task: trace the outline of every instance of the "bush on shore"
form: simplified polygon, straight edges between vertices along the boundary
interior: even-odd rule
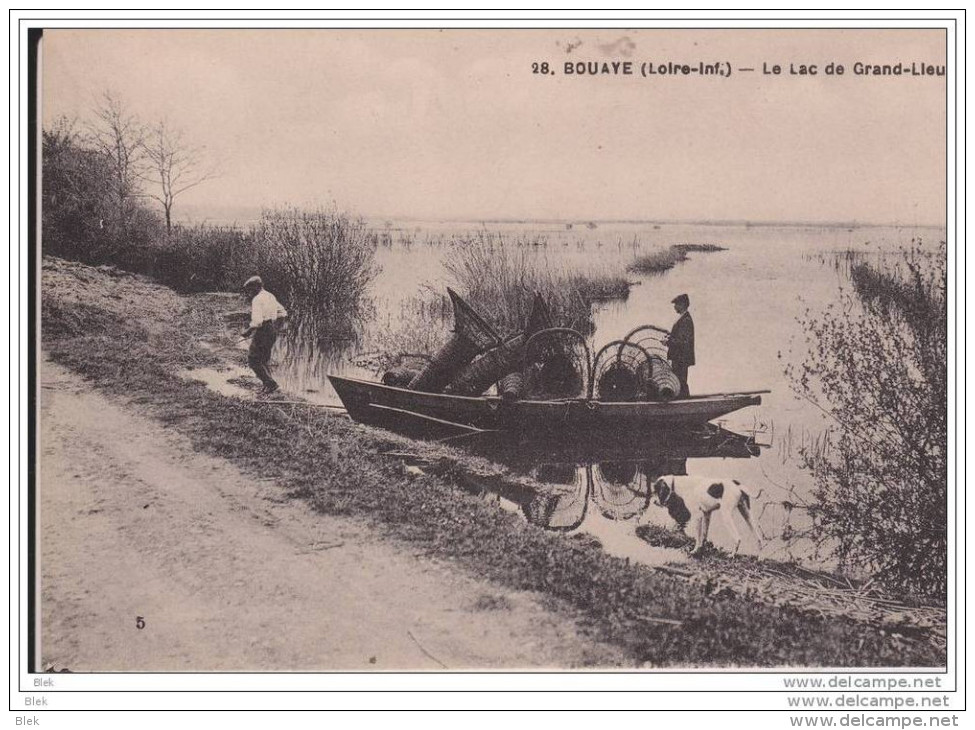
[[[833,547],[841,563],[868,572],[889,589],[945,599],[947,582],[947,262],[945,242],[932,256],[918,245],[895,257],[853,262],[850,273],[853,291],[842,291],[840,299],[820,316],[804,320],[807,351],[800,366],[788,368],[798,393],[820,405],[832,417],[834,440],[828,452],[804,454],[817,483],[816,503],[811,510],[818,539]]]
[[[369,313],[371,304],[366,295],[368,285],[378,271],[375,261],[376,242],[362,220],[343,214],[323,210],[307,211],[294,208],[264,210],[261,222],[253,232],[253,267],[261,274],[270,290],[280,295],[291,313],[291,321],[301,340],[312,341],[321,336],[349,336]]]

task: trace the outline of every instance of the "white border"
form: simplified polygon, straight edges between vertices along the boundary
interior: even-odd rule
[[[17,457],[11,464],[11,475],[20,486],[15,496],[19,530],[11,529],[11,561],[20,547],[18,604],[12,600],[11,643],[11,703],[22,708],[24,696],[42,696],[28,691],[35,676],[56,677],[56,691],[44,693],[51,707],[82,709],[202,709],[206,708],[289,709],[331,707],[377,707],[376,698],[368,694],[344,694],[358,690],[459,692],[472,690],[560,692],[556,695],[508,694],[397,694],[384,697],[389,707],[538,707],[624,709],[662,708],[688,710],[786,709],[782,672],[703,673],[698,671],[634,674],[609,673],[455,674],[392,673],[280,674],[188,674],[28,675],[19,663],[16,646],[26,646],[26,501],[22,499],[26,482],[26,428],[27,376],[26,180],[27,131],[23,122],[27,96],[26,19],[41,19],[43,27],[432,27],[636,27],[650,23],[656,28],[693,27],[808,27],[812,20],[817,27],[948,27],[949,98],[948,103],[948,231],[950,255],[948,279],[964,281],[964,206],[956,207],[956,193],[964,195],[963,179],[955,189],[958,152],[964,152],[964,130],[959,130],[959,146],[955,148],[955,110],[962,101],[960,119],[964,119],[964,67],[954,68],[956,44],[960,61],[964,53],[964,14],[960,11],[930,11],[943,22],[913,19],[924,12],[892,11],[749,11],[730,14],[695,11],[603,11],[592,21],[593,11],[558,11],[558,19],[543,16],[550,11],[471,11],[462,16],[450,11],[417,11],[406,14],[384,11],[332,11],[327,19],[315,11],[280,11],[270,20],[257,11],[150,11],[145,13],[98,11],[79,13],[67,21],[60,11],[13,10],[10,17],[11,129],[19,129],[18,138],[11,136],[11,186],[17,181],[16,214],[11,220],[11,258],[18,270],[17,286],[11,287],[8,316],[12,315],[15,296],[19,311],[18,410],[11,409],[10,432],[21,435]],[[959,594],[959,635],[949,634],[949,672],[944,683],[964,687],[964,657],[955,656],[954,645],[964,651],[964,594]],[[951,336],[949,346],[949,418],[956,416],[955,357],[957,344]],[[964,482],[964,456],[958,457],[957,434],[949,440],[951,472]],[[964,585],[964,554],[949,550],[950,559]],[[838,668],[801,676],[855,676],[862,673]],[[948,328],[964,327],[964,314],[956,321],[952,288]],[[957,549],[965,546],[964,532],[955,536]],[[108,689],[152,692],[104,694]],[[20,153],[20,165],[16,179],[12,162]],[[964,489],[960,490],[958,505],[964,515]],[[656,694],[617,694],[619,690],[651,692]],[[343,694],[291,694],[324,690]],[[957,74],[959,99],[955,99],[953,74]],[[959,21],[957,37],[950,25],[951,18]],[[211,694],[230,689],[249,693]],[[953,501],[949,506],[949,520],[955,515]],[[591,694],[593,690],[615,691],[611,694]],[[915,676],[898,671],[893,677]],[[769,16],[785,16],[780,20],[765,20]],[[184,692],[160,695],[159,690]],[[834,15],[854,16],[837,21]]]

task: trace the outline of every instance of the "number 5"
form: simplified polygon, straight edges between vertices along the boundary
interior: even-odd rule
[[[137,616],[136,619],[136,626],[138,630],[144,629],[145,625],[145,621],[143,617],[141,616]]]

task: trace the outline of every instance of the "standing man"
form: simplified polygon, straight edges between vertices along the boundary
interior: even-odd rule
[[[687,294],[680,294],[672,300],[675,310],[680,316],[674,324],[667,341],[668,347],[667,356],[671,363],[673,371],[680,381],[680,392],[678,397],[683,398],[689,397],[689,390],[687,380],[689,367],[695,365],[694,338],[694,325],[689,310],[689,298]]]
[[[248,363],[263,385],[261,394],[271,394],[280,388],[270,373],[270,363],[271,353],[279,330],[288,314],[274,295],[264,289],[260,276],[253,276],[244,283],[244,292],[251,302],[251,317],[250,326],[242,334],[243,339],[253,335],[249,350]]]

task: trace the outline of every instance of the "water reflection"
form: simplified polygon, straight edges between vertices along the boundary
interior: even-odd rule
[[[650,486],[659,475],[687,475],[688,459],[745,459],[759,456],[760,448],[753,439],[715,426],[706,426],[694,432],[653,434],[625,440],[583,438],[553,441],[522,440],[512,436],[498,436],[470,444],[471,449],[541,483],[544,487],[537,491],[506,486],[493,495],[520,511],[529,522],[549,530],[563,532],[582,531],[594,534],[612,551],[641,560],[648,546],[623,539],[624,531],[607,531],[605,523],[631,523],[631,529],[649,517],[666,518],[666,510],[655,516],[647,515],[657,506],[652,502]]]
[[[518,239],[525,233],[547,235],[549,245],[531,248],[528,252],[560,268],[590,270],[594,262],[623,269],[638,255],[689,241],[721,244],[726,252],[694,254],[660,278],[638,277],[628,299],[596,306],[594,346],[619,338],[650,320],[668,328],[674,293],[687,291],[694,300],[698,364],[693,370],[692,388],[700,393],[770,388],[757,417],[776,426],[776,448],[760,459],[732,455],[686,457],[689,473],[735,479],[764,496],[753,510],[765,534],[789,539],[762,552],[770,557],[814,557],[811,545],[803,541],[810,519],[805,506],[814,501],[815,482],[802,466],[801,448],[820,439],[831,425],[816,406],[793,397],[783,370],[796,338],[803,334],[795,322],[809,308],[816,310],[835,300],[850,257],[894,250],[916,238],[935,243],[945,236],[944,230],[907,227],[748,226],[634,223],[599,223],[597,230],[578,224],[568,230],[563,223],[490,223],[490,229]],[[324,377],[326,372],[373,381],[388,367],[369,360],[377,351],[418,352],[434,350],[446,337],[451,319],[441,312],[444,287],[452,282],[442,263],[454,236],[476,233],[482,225],[445,222],[390,222],[391,245],[380,246],[376,257],[383,270],[370,289],[376,315],[364,324],[360,342],[328,343],[327,347],[288,345],[277,373],[284,389],[336,406],[339,400]],[[646,491],[646,470],[631,465],[641,459],[620,454],[586,454],[591,445],[582,443],[558,453],[523,459],[524,467],[548,470],[556,500],[532,506],[537,521],[566,527],[579,521],[583,509],[581,530],[600,531],[604,544],[610,542],[609,532],[625,533],[635,521],[655,516],[653,506],[632,517]],[[730,417],[724,425],[741,432],[755,415],[745,412]],[[521,513],[527,495],[504,502]],[[678,464],[650,468],[675,473]],[[458,446],[479,439],[455,440]],[[860,251],[837,258],[836,252]],[[718,524],[714,541],[722,539]]]

